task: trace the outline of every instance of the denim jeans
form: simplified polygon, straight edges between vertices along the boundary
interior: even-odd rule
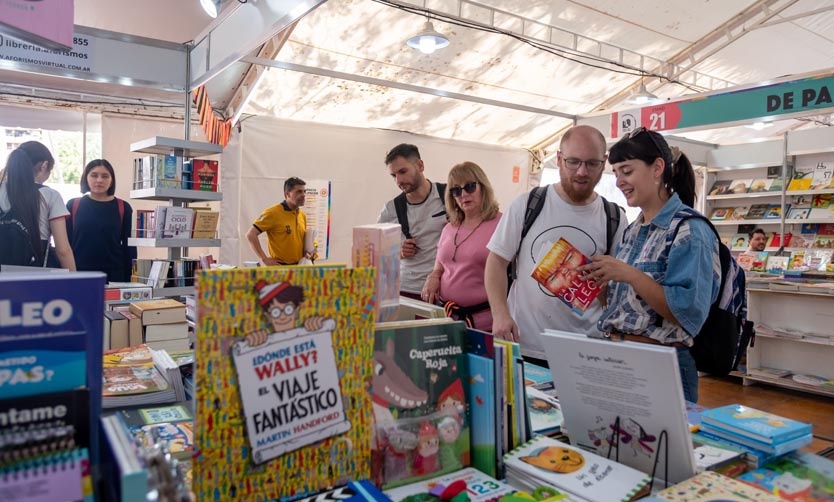
[[[688,348],[684,347],[677,347],[677,353],[679,368],[684,395],[684,399],[693,403],[697,403],[698,395],[698,374],[694,359],[690,353]]]

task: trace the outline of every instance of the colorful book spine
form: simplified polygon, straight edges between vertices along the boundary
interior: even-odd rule
[[[496,453],[495,430],[496,425],[495,404],[494,360],[474,354],[468,354],[468,361],[470,374],[469,379],[470,384],[469,389],[468,403],[471,411],[472,423],[470,438],[472,454],[472,465],[481,471],[494,477],[496,476]]]

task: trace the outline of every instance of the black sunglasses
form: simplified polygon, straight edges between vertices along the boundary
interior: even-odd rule
[[[638,136],[642,133],[646,133],[652,143],[660,155],[660,157],[663,157],[663,151],[662,149],[653,136],[647,128],[642,126],[635,129],[628,134],[627,139],[633,139]]]
[[[450,194],[454,197],[459,197],[462,195],[462,191],[466,190],[466,193],[472,194],[476,189],[479,182],[473,181],[465,183],[463,186],[456,186],[449,189]]]

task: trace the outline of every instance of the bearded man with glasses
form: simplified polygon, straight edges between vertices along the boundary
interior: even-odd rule
[[[600,255],[615,251],[627,223],[623,209],[617,208],[619,221],[611,243],[608,242],[608,219],[603,198],[595,193],[594,189],[602,177],[607,157],[605,137],[596,129],[589,126],[574,126],[562,137],[557,158],[560,180],[547,188],[542,210],[522,240],[522,233],[529,196],[526,192],[513,201],[502,218],[487,247],[490,251],[485,270],[485,282],[493,317],[493,334],[505,339],[520,342],[525,360],[547,367],[546,357],[540,339],[541,333],[547,328],[602,336],[595,325],[601,311],[601,303],[595,302],[581,316],[531,277],[532,272],[542,258],[560,238],[564,238],[586,256]],[[517,258],[517,276],[508,293],[507,266]]]

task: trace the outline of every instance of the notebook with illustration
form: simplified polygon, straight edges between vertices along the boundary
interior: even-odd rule
[[[539,436],[506,454],[504,458],[508,481],[521,480],[521,485],[550,485],[585,500],[597,502],[629,501],[647,493],[650,480],[649,476],[628,466],[604,457],[544,436]]]
[[[262,267],[200,272],[197,283],[198,321],[195,357],[196,409],[195,449],[200,452],[193,460],[193,490],[198,500],[276,500],[298,498],[328,487],[370,477],[371,407],[370,383],[373,371],[374,269],[315,266],[296,267]]]
[[[750,501],[763,502],[781,502],[780,498],[737,480],[712,471],[705,471],[689,479],[663,490],[656,494],[657,499],[670,502],[746,502]]]

